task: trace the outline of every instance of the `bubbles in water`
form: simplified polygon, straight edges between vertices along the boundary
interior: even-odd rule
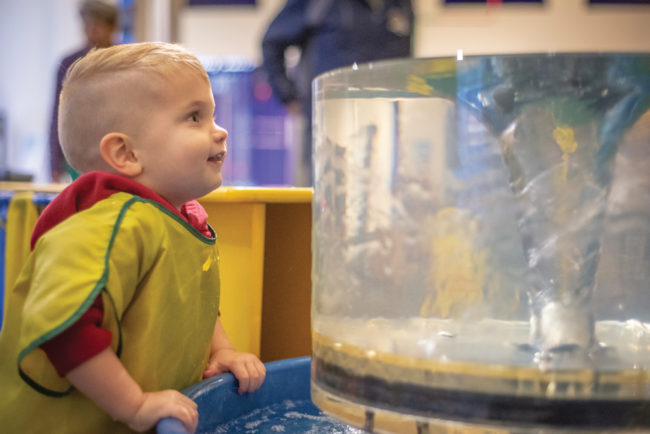
[[[249,434],[275,432],[292,433],[309,433],[360,434],[364,431],[352,427],[327,415],[314,406],[310,400],[285,400],[279,403],[260,408],[239,417],[212,430],[204,431],[199,434],[223,434],[236,432]]]

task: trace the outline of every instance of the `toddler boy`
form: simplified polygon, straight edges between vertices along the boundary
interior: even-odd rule
[[[139,43],[94,50],[69,67],[60,97],[59,128],[61,145],[67,161],[83,175],[56,197],[39,218],[33,233],[31,253],[13,289],[7,293],[5,324],[0,335],[0,378],[4,397],[0,409],[0,425],[4,432],[109,433],[149,430],[163,417],[178,417],[189,431],[194,432],[198,419],[195,403],[177,391],[203,379],[230,370],[239,381],[239,393],[254,391],[263,383],[266,368],[256,356],[235,351],[218,319],[219,279],[216,236],[201,205],[195,200],[221,185],[227,134],[213,119],[214,101],[208,76],[197,58],[179,46],[162,43]]]

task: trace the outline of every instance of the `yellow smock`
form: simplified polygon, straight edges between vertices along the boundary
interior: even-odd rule
[[[112,332],[112,347],[127,370],[144,391],[182,389],[200,381],[209,356],[210,344],[219,305],[219,276],[216,237],[206,237],[161,204],[126,193],[117,193],[53,227],[38,240],[12,290],[8,291],[5,322],[0,337],[0,431],[7,433],[109,433],[130,432],[127,426],[116,422],[58,375],[39,346],[72,325],[88,308],[99,294],[103,296],[104,314],[102,326]]]

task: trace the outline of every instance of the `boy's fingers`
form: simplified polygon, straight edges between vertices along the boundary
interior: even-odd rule
[[[248,392],[248,391],[250,380],[247,376],[242,376],[239,380],[239,386],[238,393],[241,394]]]
[[[230,369],[232,373],[239,382],[238,393],[241,394],[246,392],[248,388],[249,380],[249,376],[246,369],[246,365],[237,365]]]
[[[260,360],[255,358],[256,359],[244,359],[231,368],[231,371],[239,382],[238,394],[256,391],[264,381],[266,373],[266,368]]]
[[[178,397],[179,411],[177,415],[175,415],[183,424],[189,433],[194,433],[198,424],[198,415],[197,404],[192,400],[188,397],[179,393]]]
[[[249,361],[245,366],[248,380],[247,384],[246,392],[252,392],[258,389],[261,385],[264,379],[265,375],[265,367],[261,362],[253,360],[255,361]]]
[[[252,369],[255,374],[254,377],[254,383],[252,386],[252,390],[257,390],[262,384],[264,380],[265,376],[266,370],[264,366],[261,362],[257,361],[253,363]]]

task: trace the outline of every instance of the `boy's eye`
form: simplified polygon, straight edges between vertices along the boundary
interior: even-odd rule
[[[198,112],[194,112],[188,116],[188,120],[189,120],[193,122],[199,122],[200,118]]]

